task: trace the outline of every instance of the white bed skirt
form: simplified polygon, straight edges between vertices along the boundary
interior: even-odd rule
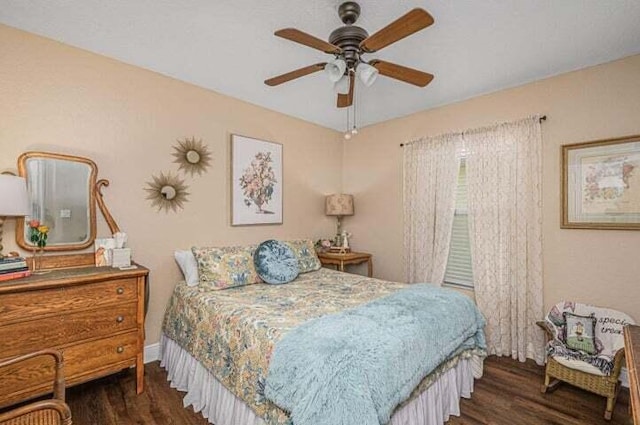
[[[171,387],[187,393],[182,401],[185,407],[192,405],[194,410],[201,413],[211,423],[217,425],[265,425],[264,420],[256,415],[244,402],[229,391],[193,357],[174,341],[162,334],[160,342],[160,352],[161,366],[167,370]],[[450,415],[460,416],[459,397],[470,398],[473,391],[474,379],[482,376],[483,358],[473,357],[468,359],[461,359],[456,366],[445,372],[424,392],[392,415],[390,425],[441,425],[448,420]]]

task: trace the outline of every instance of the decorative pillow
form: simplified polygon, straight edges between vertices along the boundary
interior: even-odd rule
[[[284,243],[290,247],[293,251],[298,260],[300,273],[304,273],[321,269],[321,263],[317,255],[313,241],[306,239],[302,240],[284,241]]]
[[[254,267],[253,256],[256,249],[255,245],[249,246],[213,247],[193,247],[192,252],[197,262],[200,280],[199,287],[201,291],[218,290],[251,284],[262,282]]]
[[[193,254],[190,250],[178,250],[174,252],[174,257],[177,262],[182,273],[188,286],[194,286],[198,285],[199,281],[198,270],[198,265],[196,260]]]
[[[594,315],[586,316],[577,315],[569,312],[564,312],[563,315],[565,322],[565,344],[568,348],[584,352],[588,354],[596,354],[596,348],[594,340],[595,332],[596,319]]]
[[[282,284],[290,282],[298,276],[299,272],[299,262],[292,249],[285,243],[274,240],[267,240],[259,245],[254,254],[254,264],[258,274],[266,283],[273,284]]]

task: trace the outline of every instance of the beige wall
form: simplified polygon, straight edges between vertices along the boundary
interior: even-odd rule
[[[121,227],[129,233],[135,260],[151,268],[151,301],[147,324],[147,344],[157,341],[164,306],[180,273],[172,260],[172,250],[198,244],[243,244],[271,237],[327,237],[334,232],[335,221],[323,215],[323,195],[341,190],[356,195],[356,216],[345,218],[345,228],[353,233],[353,248],[373,252],[376,277],[404,280],[402,264],[401,143],[416,137],[480,126],[542,112],[550,118],[543,125],[543,213],[545,306],[565,297],[626,310],[640,321],[640,231],[560,230],[559,152],[562,144],[640,133],[640,55],[405,117],[362,129],[357,137],[343,144],[338,133],[126,64],[0,25],[0,170],[15,169],[15,159],[24,150],[45,150],[91,157],[99,166],[100,176],[112,180],[105,194],[108,204]],[[284,143],[284,226],[229,227],[229,134],[233,132]],[[183,211],[167,214],[152,209],[142,188],[154,173],[176,169],[171,156],[174,140],[191,135],[205,140],[213,154],[213,164],[206,175],[187,179],[191,196]],[[5,249],[13,249],[13,219],[5,225]],[[100,222],[100,236],[108,235],[104,224]]]
[[[640,133],[640,55],[582,70],[382,123],[363,129],[358,136],[345,144],[343,180],[343,191],[355,194],[356,215],[345,220],[344,227],[354,233],[353,244],[355,248],[374,252],[375,275],[394,280],[404,280],[402,260],[402,150],[399,143],[422,136],[477,127],[538,113],[546,114],[549,118],[543,125],[543,232],[544,254],[544,296],[546,308],[562,299],[572,299],[620,309],[640,319],[640,232],[627,231],[579,230],[560,229],[560,146],[564,144]]]
[[[323,196],[340,190],[341,180],[342,142],[339,133],[138,68],[0,25],[0,170],[16,169],[15,160],[25,150],[45,150],[89,157],[98,164],[99,176],[111,180],[111,186],[105,190],[105,197],[113,215],[123,230],[129,233],[135,260],[151,269],[151,300],[147,323],[147,344],[157,341],[164,309],[173,287],[180,277],[172,256],[174,250],[200,244],[242,244],[271,238],[319,237],[333,233],[334,221],[324,216]],[[229,224],[229,133],[237,133],[284,144],[284,225],[231,228]],[[202,138],[213,153],[212,167],[201,177],[187,178],[191,195],[184,209],[178,213],[156,212],[145,198],[144,186],[154,173],[177,170],[177,164],[173,164],[172,146],[177,139],[192,136]],[[5,249],[15,248],[13,241],[14,221],[9,219],[5,228]],[[99,236],[109,236],[103,223],[99,228]]]

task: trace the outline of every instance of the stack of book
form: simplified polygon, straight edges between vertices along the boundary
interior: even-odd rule
[[[6,257],[4,258],[0,258],[0,281],[4,281],[26,277],[32,275],[28,267],[25,259],[21,257]]]

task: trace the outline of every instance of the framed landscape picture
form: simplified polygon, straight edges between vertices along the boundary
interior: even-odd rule
[[[283,182],[282,173],[283,165],[281,144],[233,134],[231,140],[231,226],[270,224],[283,224]]]
[[[640,135],[628,137],[567,145],[562,146],[562,228],[603,229],[617,229],[640,230]]]

